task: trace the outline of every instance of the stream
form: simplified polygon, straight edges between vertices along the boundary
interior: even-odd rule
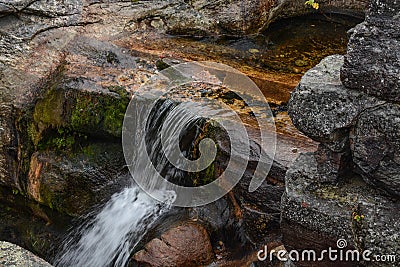
[[[203,137],[203,127],[211,115],[217,115],[225,119],[233,115],[218,108],[208,109],[202,104],[193,104],[177,105],[166,100],[149,110],[151,105],[146,106],[144,102],[135,104],[133,119],[137,122],[135,129],[146,129],[130,132],[134,144],[126,157],[128,167],[134,176],[142,177],[151,189],[151,193],[156,199],[143,190],[143,185],[136,183],[134,177],[128,185],[90,213],[81,217],[82,224],[73,228],[63,239],[60,250],[55,253],[55,266],[87,267],[108,266],[122,267],[127,265],[132,255],[138,248],[144,237],[160,224],[160,220],[172,210],[178,194],[162,183],[154,183],[155,179],[161,172],[166,182],[171,181],[187,186],[195,187],[199,183],[208,183],[212,181],[187,180],[192,171],[179,171],[172,167],[162,149],[161,138],[164,145],[176,148],[176,136],[162,137],[162,124],[167,124],[166,132],[178,134],[179,147],[184,157],[194,161],[200,156],[191,154],[199,147],[197,141]],[[257,72],[269,71],[284,80],[285,75],[300,75],[316,64],[327,55],[345,52],[348,39],[346,32],[361,19],[342,16],[328,15],[328,17],[313,16],[288,19],[273,23],[269,29],[258,35],[244,37],[224,36],[201,38],[190,38],[186,36],[166,36],[159,42],[155,41],[151,46],[155,49],[162,47],[179,55],[186,54],[188,59],[199,60],[206,58],[236,66],[241,65]],[[284,112],[289,93],[287,89],[284,93],[271,87],[260,86],[261,82],[253,77],[254,82],[261,87],[261,91],[268,100],[275,99]],[[0,232],[7,232],[7,228],[16,215],[14,211],[11,216],[3,216],[6,222]],[[242,129],[237,128],[237,140],[242,139]],[[223,101],[235,103],[236,97]],[[252,113],[246,113],[246,117],[257,117]],[[4,209],[1,215],[9,215],[8,210]],[[273,118],[272,113],[268,113],[269,118]],[[138,47],[144,44],[137,43]],[[185,98],[192,99],[191,95]]]

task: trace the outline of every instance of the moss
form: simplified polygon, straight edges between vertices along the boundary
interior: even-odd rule
[[[194,147],[191,153],[197,159],[199,155],[199,151],[196,149],[201,140],[205,138],[210,138],[216,141],[219,134],[221,130],[216,122],[212,120],[208,120],[203,126],[201,132],[194,142]],[[218,174],[217,170],[218,168],[217,163],[218,162],[214,161],[204,170],[200,172],[191,175],[194,186],[200,186],[208,184],[212,182],[217,178]],[[217,151],[216,158],[221,158],[221,150],[217,145]]]
[[[129,99],[127,98],[122,98],[118,101],[114,100],[113,103],[108,103],[111,104],[107,106],[104,115],[104,127],[108,133],[109,133],[114,136],[121,136],[122,132],[122,127],[126,109],[129,103]]]
[[[35,122],[41,126],[47,125],[56,126],[62,125],[63,121],[63,110],[64,96],[62,91],[51,88],[47,93],[45,97],[37,102],[34,109],[33,118]]]
[[[129,99],[124,88],[122,87],[112,87],[110,90],[118,93],[119,97],[112,95],[100,95],[102,96],[92,95],[80,96],[76,101],[74,108],[72,111],[70,125],[74,131],[83,132],[90,134],[101,134],[110,135],[116,137],[120,137],[122,133],[122,125],[126,109],[129,103]]]
[[[71,131],[69,128],[59,127],[61,128],[53,129],[51,131],[47,131],[46,134],[39,142],[36,146],[39,150],[45,150],[55,148],[56,150],[67,151],[71,152],[76,146],[81,144],[86,141],[87,135]]]
[[[205,173],[203,177],[200,182],[201,182],[202,186],[203,185],[210,183],[214,181],[216,177],[215,176],[215,163],[212,163],[205,171]]]
[[[42,142],[43,136],[47,134],[49,130],[67,129],[71,132],[82,133],[89,135],[111,136],[119,138],[122,133],[122,125],[126,109],[129,103],[129,97],[125,87],[119,86],[112,86],[107,88],[118,95],[107,93],[97,93],[72,90],[68,92],[57,88],[58,84],[54,84],[47,92],[44,98],[38,101],[34,107],[33,116],[33,122],[28,125],[27,129],[30,140],[37,146]],[[64,134],[47,143],[46,147],[53,145],[57,148],[63,148],[72,146],[75,143],[73,134],[68,136]]]
[[[89,98],[80,98],[76,99],[75,105],[71,115],[70,127],[74,130],[79,131],[86,131],[90,129],[94,130],[101,122],[101,114],[100,110],[98,100],[93,100]]]

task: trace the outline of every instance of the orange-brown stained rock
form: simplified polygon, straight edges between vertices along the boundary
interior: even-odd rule
[[[134,261],[143,266],[165,267],[172,266],[181,267],[200,266],[209,264],[214,258],[214,254],[207,231],[203,226],[195,223],[185,223],[169,230],[160,236],[162,238],[155,238],[145,245],[145,248],[134,255]]]

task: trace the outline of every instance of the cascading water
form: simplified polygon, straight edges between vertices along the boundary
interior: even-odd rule
[[[175,192],[164,190],[162,186],[154,189],[152,195],[157,195],[159,202],[140,189],[137,185],[134,184],[130,187],[126,188],[121,192],[113,195],[110,199],[97,214],[88,215],[87,217],[93,217],[82,226],[72,232],[65,242],[63,254],[56,260],[56,266],[85,267],[125,266],[129,259],[130,254],[146,233],[159,218],[170,210],[172,204],[176,197]],[[169,123],[166,131],[175,133],[192,126],[194,121],[199,119],[198,111],[200,107],[196,104],[188,105],[175,105],[168,101],[159,101],[157,109],[150,113],[149,119],[143,117],[143,110],[149,106],[145,102],[137,101],[132,104],[135,108],[135,114],[132,114],[138,123],[147,123],[146,132],[132,132],[133,142],[140,140],[145,133],[147,141],[133,145],[136,149],[131,151],[134,155],[132,165],[134,175],[143,175],[150,185],[155,171],[162,172],[169,167],[167,158],[163,156],[161,140],[161,129],[168,117],[179,117],[178,123]],[[165,138],[163,143],[172,146],[171,142],[177,142],[172,135]],[[177,170],[167,170],[169,177],[183,175]],[[148,156],[152,161],[147,161]],[[153,169],[150,165],[154,165]]]
[[[57,266],[83,266],[87,267],[96,266],[124,266],[128,260],[131,252],[147,231],[157,219],[169,209],[170,205],[156,201],[141,190],[136,186],[126,188],[121,192],[113,195],[111,199],[96,216],[85,225],[79,229],[77,234],[82,236],[76,244],[72,238],[66,244],[66,250],[56,263]],[[170,192],[164,192],[160,191],[160,197],[165,199],[165,203],[171,203],[175,195]]]
[[[71,234],[64,244],[64,250],[56,261],[56,266],[81,267],[125,266],[135,247],[159,218],[171,209],[172,204],[182,207],[191,207],[210,203],[220,198],[232,189],[243,175],[250,157],[250,145],[246,129],[238,115],[224,103],[196,96],[197,89],[220,92],[232,87],[239,93],[245,91],[248,95],[241,94],[246,103],[259,103],[256,99],[257,93],[265,100],[262,94],[249,78],[227,66],[213,64],[179,64],[165,70],[150,83],[141,87],[140,94],[136,94],[128,107],[124,121],[122,141],[126,163],[136,183],[113,196],[98,213]],[[220,177],[210,177],[212,181],[198,187],[187,178],[189,173],[202,173],[214,160],[218,150],[215,140],[202,137],[201,125],[208,120],[212,120],[227,132],[227,136],[221,137],[230,141],[230,157]],[[253,175],[255,189],[265,176],[272,164],[273,154],[264,154],[265,140],[270,141],[273,153],[275,149],[275,132],[260,131],[261,142],[260,149],[261,154],[256,160],[264,164],[258,165]],[[263,115],[254,117],[265,124],[270,121],[274,129],[272,115],[268,105],[261,102],[258,106],[257,112]],[[195,142],[200,155],[195,156],[191,155]],[[182,177],[184,181],[183,186],[178,186]]]

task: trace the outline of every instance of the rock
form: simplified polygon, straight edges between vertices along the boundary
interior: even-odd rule
[[[360,16],[364,14],[365,10],[368,5],[368,0],[351,1],[343,0],[336,1],[322,0],[317,1],[319,4],[319,9],[323,12],[329,13],[329,12],[347,15]],[[302,15],[313,12],[313,8],[309,7],[308,5],[304,5],[304,1],[290,0],[283,0],[279,1],[275,4],[270,16],[274,19],[278,19]]]
[[[31,41],[39,34],[48,30],[72,26],[76,26],[83,23],[81,20],[82,5],[82,1],[78,0],[74,0],[70,1],[66,4],[60,5],[59,3],[45,0],[35,1],[25,0],[27,1],[0,1],[0,17],[2,26],[2,30],[0,34],[0,63],[12,64],[21,57],[25,55],[29,50]],[[61,44],[59,48],[68,43]]]
[[[295,126],[308,136],[321,143],[316,153],[301,154],[286,173],[286,190],[281,201],[282,225],[285,244],[300,250],[306,247],[315,247],[320,251],[329,247],[338,247],[335,240],[344,239],[347,249],[355,248],[360,252],[368,250],[374,255],[397,255],[400,250],[399,233],[400,226],[395,214],[399,207],[399,159],[398,150],[400,105],[387,102],[398,102],[399,65],[398,28],[399,1],[372,1],[366,21],[355,28],[344,61],[342,56],[332,56],[325,59],[318,65],[306,73],[291,97],[288,110]],[[367,267],[374,264],[367,262]],[[362,175],[353,173],[352,169]],[[391,266],[390,262],[384,266]]]
[[[344,85],[350,88],[360,90],[384,100],[391,101],[400,101],[400,38],[399,34],[400,30],[400,3],[396,1],[371,1],[371,5],[368,11],[368,15],[365,22],[356,26],[350,39],[348,46],[348,50],[343,67],[341,71],[341,77]]]
[[[11,187],[43,204],[74,216],[81,214],[115,190],[124,161],[121,148],[117,141],[121,135],[123,118],[129,101],[129,91],[140,85],[138,75],[142,79],[151,75],[156,68],[143,65],[123,49],[108,42],[99,41],[77,34],[73,28],[56,28],[46,31],[33,40],[24,40],[30,47],[26,50],[22,49],[14,55],[22,58],[18,61],[7,55],[7,67],[0,73],[0,126],[1,149],[0,154],[0,184]],[[107,152],[116,153],[110,159],[115,165],[111,166],[106,162]],[[88,183],[89,190],[73,191],[83,186],[79,182]],[[82,198],[79,205],[73,202],[78,198],[80,193]],[[33,24],[24,25],[32,30]],[[95,156],[84,153],[100,153]],[[103,143],[104,147],[99,149],[99,143]],[[50,171],[47,176],[41,171]],[[79,181],[81,173],[85,178]],[[17,45],[12,40],[9,45]]]
[[[387,103],[383,105],[363,111],[360,115],[350,135],[351,146],[354,162],[361,171],[362,176],[369,182],[394,194],[400,197],[400,109],[400,105]]]
[[[16,138],[14,134],[15,128],[10,117],[13,112],[11,107],[7,105],[0,105],[0,185],[6,185],[11,186],[15,188],[20,188],[17,175],[17,161],[15,160],[16,150]]]
[[[352,158],[351,156],[350,149],[346,150],[343,152],[334,152],[328,148],[324,144],[320,144],[317,151],[315,153],[315,159],[316,157],[318,171],[320,175],[319,177],[321,178],[320,182],[323,183],[327,182],[335,184],[340,180],[340,178],[344,177],[346,173],[350,172],[353,168]]]
[[[369,9],[367,10],[367,14],[369,18],[375,17],[375,19],[380,18],[391,18],[395,19],[396,15],[398,15],[400,4],[398,1],[387,1],[371,0],[369,4]]]
[[[203,206],[195,207],[190,211],[190,217],[195,218],[193,219],[199,220],[209,229],[211,233],[223,231],[223,229],[233,223],[232,218],[232,213],[228,202],[225,197],[211,203]]]
[[[3,186],[0,186],[0,234],[1,240],[16,244],[32,252],[42,258],[48,260],[53,259],[54,255],[61,245],[63,237],[67,231],[72,225],[72,218],[62,213],[58,212],[38,203],[34,200],[28,199],[24,191]]]
[[[343,63],[343,56],[335,55],[323,59],[318,65],[307,72],[302,78],[299,84],[293,92],[288,105],[288,112],[294,125],[307,136],[319,142],[322,142],[334,152],[342,152],[346,149],[348,142],[349,129],[354,124],[357,117],[364,109],[375,106],[381,102],[361,92],[348,90],[343,86],[340,80],[340,69]]]
[[[237,0],[231,1],[225,0],[221,1],[211,0],[213,1],[195,0],[190,2],[170,1],[161,3],[156,1],[146,5],[142,4],[138,4],[136,8],[140,12],[137,12],[136,20],[137,28],[145,28],[149,26],[167,31],[169,33],[178,34],[201,35],[206,35],[222,33],[237,34],[242,34],[255,33],[267,27],[270,23],[278,18],[297,16],[313,12],[313,8],[308,8],[303,2],[290,0],[281,1],[275,0],[271,1],[265,0],[260,1],[250,0],[245,3]],[[358,15],[362,14],[367,2],[366,0],[356,2],[348,0],[343,0],[339,1],[321,1],[321,10],[331,12]],[[159,26],[161,20],[163,26]]]
[[[291,239],[290,237],[297,234],[290,225],[300,225],[312,231],[316,234],[322,234],[332,240],[345,239],[349,248],[354,245],[359,251],[371,250],[372,255],[397,255],[400,251],[400,237],[398,233],[400,229],[400,225],[396,211],[400,209],[400,203],[384,194],[376,188],[369,187],[359,176],[353,174],[344,182],[337,185],[331,185],[321,184],[317,168],[317,163],[313,154],[309,153],[300,156],[287,172],[286,179],[286,191],[282,199],[282,222],[290,226],[284,232],[284,239],[296,240],[290,246],[300,249],[304,249],[302,238]],[[317,243],[324,243],[326,238],[313,240]]]
[[[33,267],[51,267],[51,265],[42,259],[36,256],[32,253],[18,246],[4,241],[0,241],[0,265],[6,267],[16,267],[20,266]]]
[[[28,196],[40,203],[58,211],[73,216],[81,215],[86,213],[94,206],[106,201],[111,195],[119,190],[130,180],[129,175],[124,176],[122,170],[125,163],[123,156],[122,149],[119,144],[105,143],[92,144],[82,148],[81,153],[75,152],[75,155],[64,153],[48,151],[44,152],[36,152],[31,156],[30,170],[28,175],[27,190]]]
[[[305,60],[303,60],[299,59],[295,61],[295,66],[299,67],[303,67],[309,65],[309,63]]]
[[[213,250],[206,229],[200,225],[195,223],[185,223],[169,230],[162,234],[160,238],[155,238],[145,245],[145,249],[136,253],[133,257],[134,261],[142,266],[183,266],[192,266],[207,265],[213,260],[214,256]]]

